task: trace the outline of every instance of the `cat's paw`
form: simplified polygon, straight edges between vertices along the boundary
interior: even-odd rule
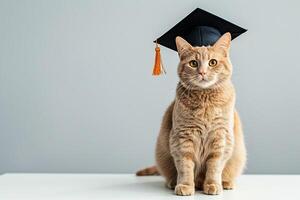
[[[221,193],[222,192],[222,188],[221,184],[213,183],[205,183],[203,187],[203,191],[205,194],[212,195],[217,195]]]
[[[230,181],[223,181],[223,183],[222,181],[223,189],[227,190],[231,190],[234,189],[235,186],[234,182]]]
[[[175,188],[175,194],[177,195],[184,196],[188,196],[193,195],[195,191],[195,187],[193,186],[181,184],[178,184]]]

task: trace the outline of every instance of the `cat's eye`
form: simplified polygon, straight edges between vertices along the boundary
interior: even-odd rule
[[[217,65],[217,60],[215,59],[211,59],[209,62],[209,66],[213,67]]]
[[[190,66],[195,68],[198,67],[198,62],[195,60],[191,60],[189,63]]]

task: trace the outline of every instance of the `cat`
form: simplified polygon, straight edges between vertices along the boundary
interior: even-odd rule
[[[242,173],[246,162],[246,151],[241,123],[237,112],[235,108],[235,92],[233,84],[231,81],[232,69],[229,53],[231,38],[230,33],[225,33],[211,46],[192,46],[180,36],[176,37],[176,45],[180,60],[177,71],[180,80],[177,86],[175,99],[167,109],[163,117],[162,124],[157,141],[155,155],[157,165],[138,171],[136,175],[149,175],[160,174],[165,177],[167,187],[175,190],[175,194],[184,196],[194,194],[195,189],[200,189],[206,194],[215,195],[219,194],[225,189],[234,189],[236,177]]]

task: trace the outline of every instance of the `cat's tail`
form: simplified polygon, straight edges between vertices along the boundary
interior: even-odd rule
[[[159,175],[159,174],[158,170],[156,166],[150,166],[152,167],[148,167],[140,170],[136,172],[136,175],[139,176],[146,176],[155,175]]]

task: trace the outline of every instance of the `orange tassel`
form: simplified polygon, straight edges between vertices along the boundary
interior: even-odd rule
[[[163,74],[161,73],[166,73],[164,68],[163,65],[161,58],[160,49],[159,45],[158,44],[156,40],[155,57],[155,62],[152,75],[157,76]]]

